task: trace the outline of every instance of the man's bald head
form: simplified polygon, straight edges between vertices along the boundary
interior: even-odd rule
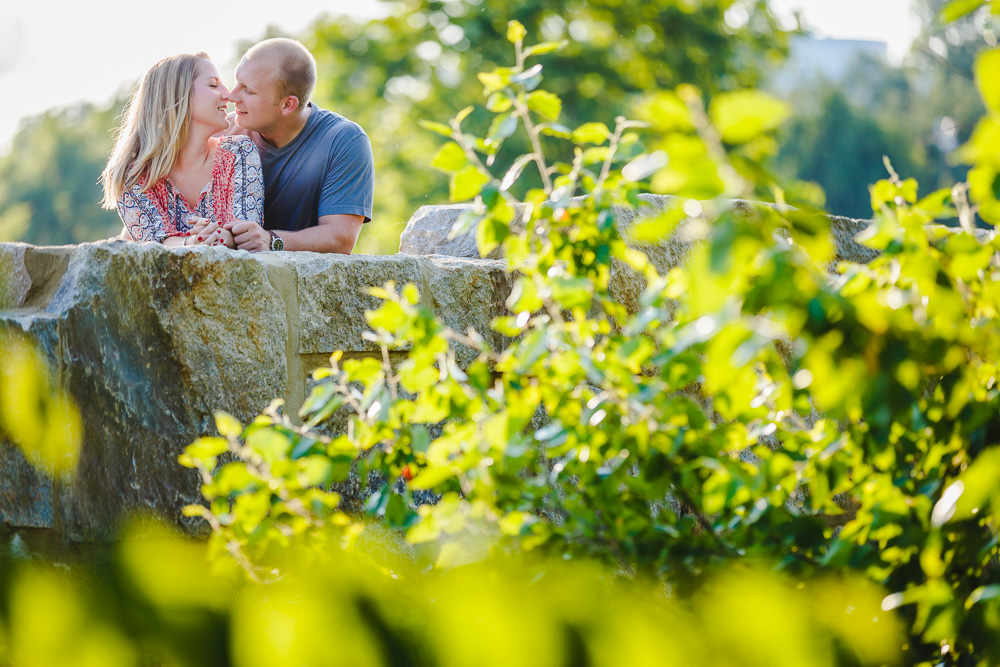
[[[279,99],[283,99],[289,96],[295,96],[298,100],[300,107],[308,103],[315,87],[317,77],[315,60],[311,53],[298,41],[286,38],[273,38],[258,43],[249,49],[240,63],[252,62],[272,65],[276,92]]]

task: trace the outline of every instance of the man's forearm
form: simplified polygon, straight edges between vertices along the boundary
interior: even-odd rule
[[[356,241],[356,233],[342,233],[341,230],[331,229],[325,225],[305,229],[300,231],[289,231],[275,230],[275,232],[283,241],[285,250],[294,251],[309,251],[325,253],[351,254]]]
[[[339,214],[320,216],[317,226],[298,231],[288,231],[274,230],[281,237],[285,250],[350,254],[355,246],[364,219],[361,215]]]

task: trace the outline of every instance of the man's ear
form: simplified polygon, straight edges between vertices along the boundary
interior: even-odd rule
[[[296,96],[292,95],[285,98],[284,99],[281,106],[281,112],[283,116],[287,116],[299,108],[299,100]]]

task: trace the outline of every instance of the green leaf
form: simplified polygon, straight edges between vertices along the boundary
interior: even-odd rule
[[[487,216],[480,221],[476,230],[476,238],[480,256],[484,257],[503,242],[509,234],[510,230],[508,225],[494,216]]]
[[[981,96],[987,107],[995,113],[1000,112],[1000,48],[981,53],[977,56],[974,66],[975,80]]]
[[[524,168],[533,158],[533,154],[527,154],[519,157],[508,170],[505,174],[500,185],[500,191],[507,191],[516,181],[522,172]]]
[[[588,309],[594,292],[594,284],[587,277],[565,278],[559,277],[551,281],[550,286],[552,297],[562,307],[568,309],[579,307]]]
[[[511,312],[517,313],[522,311],[533,312],[540,310],[544,305],[541,299],[538,295],[538,291],[532,278],[525,276],[521,276],[516,281],[506,301],[506,305]]]
[[[215,411],[214,416],[217,429],[220,434],[225,437],[237,438],[241,435],[243,428],[239,421],[224,411]]]
[[[503,113],[509,110],[512,106],[512,102],[509,96],[503,91],[499,91],[493,93],[489,98],[486,105],[487,110],[496,113]]]
[[[719,94],[712,101],[709,111],[713,123],[718,130],[723,141],[730,144],[739,144],[748,142],[780,126],[790,115],[790,110],[787,104],[763,92],[755,90],[744,90]]]
[[[988,584],[990,585],[981,586],[973,591],[966,600],[965,607],[967,610],[979,602],[987,600],[992,600],[1000,597],[1000,584]]]
[[[563,48],[569,44],[568,40],[563,40],[556,42],[543,42],[524,49],[524,56],[527,57],[541,55],[553,52]]]
[[[476,75],[483,85],[484,85],[486,94],[491,94],[506,87],[509,78],[501,75],[495,72],[481,72]]]
[[[488,131],[486,143],[489,146],[502,144],[503,140],[512,135],[516,130],[518,126],[518,118],[509,113],[497,116],[492,123]]]
[[[536,91],[527,95],[526,99],[529,109],[550,120],[555,120],[559,117],[562,107],[562,103],[559,97],[552,93],[545,91]]]
[[[289,447],[289,438],[272,428],[257,430],[247,438],[247,446],[259,455],[264,462],[271,464],[286,457]]]
[[[971,13],[985,4],[985,0],[953,0],[942,8],[939,16],[940,22],[945,24],[950,23]]]
[[[303,486],[320,486],[329,483],[333,474],[334,468],[334,464],[328,457],[321,455],[312,455],[299,460],[300,465],[299,474],[304,477]]]
[[[515,43],[523,41],[523,40],[527,33],[525,27],[518,21],[512,20],[507,23],[507,31],[506,35],[508,42]]]
[[[606,159],[610,152],[610,146],[598,146],[596,147],[590,147],[583,151],[582,161],[584,165],[587,165],[603,163]]]
[[[213,460],[228,450],[228,442],[225,438],[219,437],[201,437],[185,448],[185,453],[195,459],[200,459],[206,461]]]
[[[459,124],[474,110],[474,106],[469,105],[465,107],[457,113],[454,119],[457,124]]]
[[[302,458],[311,452],[315,447],[317,450],[322,449],[319,442],[315,438],[309,437],[305,437],[296,444],[292,449],[290,456],[293,460]]]
[[[303,416],[312,413],[324,406],[336,393],[337,389],[336,385],[331,382],[325,382],[314,387],[300,409],[298,415]]]
[[[447,125],[438,122],[430,121],[423,119],[419,119],[418,124],[424,128],[442,135],[446,137],[451,138],[453,134],[452,128]]]
[[[409,482],[409,486],[414,489],[431,489],[454,477],[456,471],[452,467],[443,465],[441,466],[430,467],[423,470]]]
[[[597,144],[602,144],[611,137],[611,133],[605,124],[598,122],[591,122],[582,125],[572,132],[572,139],[575,143],[582,144],[586,143]]]
[[[225,465],[216,473],[209,490],[216,496],[227,496],[235,492],[240,492],[248,488],[253,489],[259,485],[260,481],[249,472],[243,462],[234,462]]]
[[[687,105],[675,92],[659,92],[643,100],[637,110],[637,117],[641,120],[648,122],[657,131],[663,134],[679,130],[685,132],[693,130],[694,126],[691,120],[691,113]]]
[[[468,158],[463,150],[458,144],[452,142],[445,145],[440,149],[431,162],[432,166],[439,170],[449,173],[457,172],[465,168],[469,163]]]
[[[211,514],[207,508],[201,505],[192,504],[182,507],[181,511],[183,516],[188,517],[200,517],[208,520],[211,516]]]
[[[566,126],[556,123],[548,123],[536,126],[540,133],[545,135],[570,140],[572,139],[572,131]]]
[[[914,207],[935,218],[945,216],[952,217],[951,198],[952,196],[950,188],[945,188],[936,191],[926,196],[917,202]]]
[[[408,316],[400,304],[395,301],[385,301],[379,308],[373,311],[365,311],[365,317],[369,324],[377,331],[395,332],[401,328],[408,320]]]
[[[529,89],[535,86],[528,86],[528,82],[539,77],[542,71],[543,67],[541,64],[537,64],[524,71],[513,75],[509,79],[510,83],[517,84],[523,84],[529,87]]]
[[[960,475],[958,480],[949,485],[943,492],[933,508],[931,519],[931,526],[939,526],[952,521],[961,521],[975,518],[983,510],[987,510],[986,503],[997,496],[996,490],[1000,481],[1000,447],[991,447],[980,454],[970,466]]]
[[[643,180],[668,164],[668,157],[665,151],[660,150],[646,155],[642,155],[631,161],[622,169],[622,174],[625,179],[633,182]]]
[[[409,519],[413,516],[413,512],[408,508],[402,496],[393,493],[387,504],[385,514],[385,518],[391,528],[397,529],[406,527],[410,524]]]
[[[468,200],[473,198],[478,195],[483,185],[489,182],[489,178],[480,172],[474,166],[470,166],[453,175],[450,184],[450,200],[456,202]]]

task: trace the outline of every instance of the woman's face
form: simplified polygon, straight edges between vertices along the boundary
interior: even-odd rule
[[[201,60],[198,64],[193,85],[191,100],[191,124],[200,124],[212,128],[214,133],[228,128],[227,110],[229,91],[223,84],[216,68],[210,61]]]

